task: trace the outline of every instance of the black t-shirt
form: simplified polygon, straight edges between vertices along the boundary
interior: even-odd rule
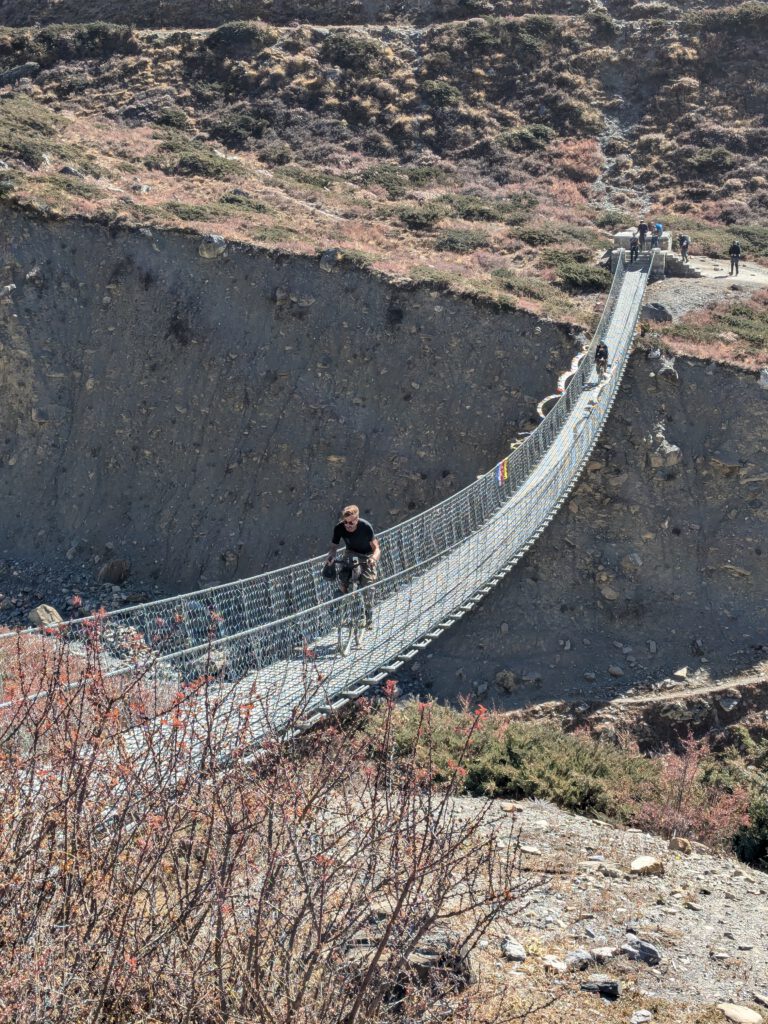
[[[332,543],[337,545],[343,540],[347,548],[358,554],[369,555],[373,553],[372,542],[374,538],[374,530],[370,523],[360,517],[354,531],[348,532],[342,521],[336,524],[333,532]]]

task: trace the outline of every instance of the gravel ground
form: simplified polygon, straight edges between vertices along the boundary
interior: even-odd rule
[[[50,604],[66,619],[80,616],[103,607],[109,610],[161,597],[165,593],[156,585],[130,576],[122,586],[100,583],[98,579],[99,565],[63,561],[43,565],[27,561],[0,559],[0,626],[26,626],[28,613],[39,604]],[[82,604],[77,607],[70,600],[76,596],[82,599]]]
[[[674,320],[679,319],[692,310],[721,303],[728,300],[738,301],[748,294],[768,287],[768,269],[757,264],[742,261],[738,277],[729,276],[727,261],[692,256],[689,263],[703,275],[699,278],[685,278],[669,277],[649,285],[646,294],[646,303],[659,303],[666,308]]]
[[[573,815],[544,802],[497,802],[494,807],[494,832],[503,843],[518,840],[523,845],[522,866],[525,873],[540,874],[543,885],[527,896],[523,907],[511,907],[509,928],[492,936],[487,952],[495,953],[497,969],[518,972],[532,981],[546,973],[554,986],[579,986],[590,973],[603,973],[621,982],[623,994],[706,1006],[728,1001],[761,1009],[754,996],[768,998],[768,874],[750,869],[731,857],[716,855],[697,843],[689,854],[671,850],[669,842],[634,829],[625,829]],[[549,954],[561,959],[578,950],[591,951],[613,946],[615,954],[606,949],[581,971],[572,968],[560,975],[547,969],[543,958]],[[657,967],[630,958],[619,949],[632,935],[653,945],[661,956]],[[663,864],[663,877],[631,875],[629,868],[634,858],[649,855]],[[530,952],[523,963],[507,963],[500,950],[504,936],[513,936]],[[478,805],[469,797],[458,801],[468,814]]]

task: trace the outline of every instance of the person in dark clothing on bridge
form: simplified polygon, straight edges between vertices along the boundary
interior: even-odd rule
[[[684,263],[689,263],[688,253],[690,241],[689,236],[682,234],[678,237],[678,242],[682,259]]]
[[[608,358],[609,354],[606,342],[599,342],[595,350],[595,366],[599,380],[604,379],[607,371]]]
[[[639,248],[638,235],[633,233],[630,243],[630,263],[634,263],[638,257]]]
[[[375,582],[377,577],[377,566],[381,553],[379,542],[370,523],[360,517],[358,505],[346,505],[342,511],[341,518],[335,525],[326,562],[326,568],[333,567],[338,546],[343,542],[349,553],[358,556],[362,559],[362,571],[359,583],[361,589]],[[351,568],[345,565],[340,571],[338,582],[342,593],[346,593],[349,587],[351,576]],[[365,628],[372,628],[373,620],[372,601],[367,596],[364,600]]]
[[[734,240],[729,248],[730,266],[729,276],[735,274],[737,277],[739,273],[739,263],[741,255],[741,247],[738,240]]]
[[[648,222],[642,221],[638,225],[639,243],[641,252],[645,249],[645,242],[649,229]]]

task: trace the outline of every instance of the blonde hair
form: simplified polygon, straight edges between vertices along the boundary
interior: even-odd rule
[[[348,515],[355,515],[359,516],[359,507],[353,504],[343,507],[341,514],[342,518]]]

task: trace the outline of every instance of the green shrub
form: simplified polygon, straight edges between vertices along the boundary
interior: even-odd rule
[[[709,32],[721,35],[748,37],[754,39],[763,39],[768,31],[768,4],[755,0],[746,0],[746,2],[729,7],[708,9],[690,14],[688,18],[688,24],[693,31]]]
[[[158,115],[157,122],[162,125],[178,129],[182,129],[188,126],[189,119],[186,113],[181,107],[175,106],[170,106],[162,109]]]
[[[225,108],[215,117],[210,120],[208,129],[211,136],[234,148],[242,148],[252,141],[261,139],[265,131],[269,126],[269,122],[254,112],[252,108],[243,106]]]
[[[768,871],[768,802],[763,799],[757,799],[752,804],[749,811],[749,824],[742,826],[735,836],[733,846],[736,853],[739,858],[754,867]]]
[[[462,95],[459,89],[445,81],[439,80],[424,82],[421,87],[421,94],[425,101],[431,105],[439,108],[448,107],[454,107],[459,105],[462,99]]]
[[[398,210],[399,219],[411,230],[422,231],[431,229],[445,213],[444,207],[436,203],[427,203],[412,206],[402,207]]]
[[[449,229],[442,232],[436,241],[435,248],[440,251],[449,251],[459,253],[467,253],[488,245],[489,240],[486,233],[477,229]]]
[[[495,714],[476,715],[433,704],[425,706],[413,702],[401,706],[395,716],[394,748],[396,756],[405,757],[421,753],[425,735],[430,737],[432,750],[423,748],[424,759],[431,753],[438,782],[453,779],[458,762],[466,767],[465,788],[469,794],[546,799],[577,812],[608,815],[625,821],[629,817],[631,796],[644,794],[658,775],[653,763],[638,755],[630,755],[614,746],[584,736],[565,733],[550,724],[516,723]],[[429,720],[429,728],[421,730],[425,713]]]
[[[366,169],[359,174],[358,179],[362,185],[374,185],[384,188],[390,199],[401,198],[406,192],[410,183],[406,170],[397,165],[382,163]]]
[[[174,216],[179,219],[185,221],[198,221],[211,219],[213,211],[209,207],[184,203],[175,201],[170,201],[165,204],[165,208]]]
[[[234,170],[232,162],[220,157],[204,146],[180,132],[171,129],[156,153],[145,159],[144,164],[151,169],[159,169],[167,173],[183,176],[194,176],[218,179],[230,178]]]
[[[326,63],[357,72],[371,72],[381,67],[384,62],[384,48],[381,43],[361,31],[345,29],[335,29],[327,34],[320,48],[320,57]]]
[[[209,35],[205,41],[205,46],[221,58],[243,59],[254,56],[277,41],[279,34],[274,28],[258,21],[236,21],[223,24]]]
[[[335,183],[336,179],[333,174],[299,165],[294,164],[283,167],[278,176],[291,179],[302,184],[313,186],[317,188],[327,188]]]
[[[103,191],[99,186],[81,180],[73,176],[58,174],[53,174],[46,177],[46,184],[56,190],[87,199],[99,198],[103,196]]]
[[[420,187],[427,186],[431,184],[440,184],[446,182],[450,177],[449,172],[443,167],[432,165],[425,166],[414,166],[403,169],[409,183],[415,187]]]
[[[531,227],[518,232],[519,239],[525,244],[534,248],[539,248],[557,243],[562,237],[561,233],[550,228],[544,227]]]
[[[557,134],[554,129],[542,124],[530,125],[504,131],[498,134],[498,142],[505,148],[514,152],[528,152],[545,148],[548,144]]]
[[[20,160],[36,170],[44,164],[44,152],[54,143],[59,126],[56,116],[44,106],[22,95],[14,95],[0,100],[0,157],[10,157]]]
[[[246,195],[241,192],[234,191],[229,193],[224,194],[221,198],[221,203],[226,204],[231,207],[237,207],[255,212],[262,213],[267,212],[268,207],[265,204]]]
[[[516,273],[505,268],[497,268],[492,273],[493,278],[499,282],[510,293],[526,298],[541,300],[548,298],[553,286],[540,278],[533,275]]]
[[[544,255],[544,262],[557,270],[560,283],[571,290],[584,291],[605,290],[610,286],[611,280],[610,272],[606,269],[593,263],[591,253],[585,250],[569,251],[555,251],[549,250]]]
[[[712,147],[695,151],[685,162],[688,168],[696,173],[707,176],[719,175],[733,168],[738,162],[738,157],[723,146]]]
[[[466,220],[483,221],[503,221],[507,223],[515,223],[526,219],[536,204],[536,200],[532,196],[522,195],[509,199],[487,199],[473,194],[443,195],[441,200],[450,204],[456,216]]]
[[[47,67],[59,61],[104,60],[115,54],[130,54],[139,52],[140,48],[138,39],[130,27],[103,22],[93,22],[80,25],[49,25],[36,32],[29,41],[28,59],[34,60]]]

